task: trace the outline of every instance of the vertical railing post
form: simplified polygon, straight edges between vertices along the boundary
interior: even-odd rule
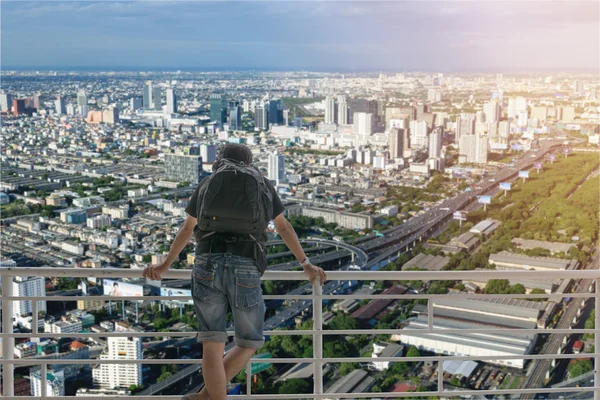
[[[13,301],[7,298],[13,296],[13,280],[12,276],[6,275],[2,275],[2,333],[6,334],[13,333]],[[3,396],[14,396],[14,364],[10,363],[3,363],[2,365]],[[14,353],[15,337],[4,337],[2,341],[2,359],[10,361],[14,359]]]
[[[438,395],[440,395],[441,397],[443,390],[444,392],[443,373],[443,360],[439,360],[438,363],[438,383],[437,387]]]
[[[322,329],[323,325],[322,294],[322,287],[320,282],[318,279],[313,285],[313,328],[314,332],[313,337],[313,356],[315,360],[313,364],[314,388],[314,394],[323,394],[323,378],[322,374],[323,364],[323,342]]]
[[[594,324],[595,322],[594,329],[595,329],[594,336],[594,351],[597,355],[600,351],[600,297],[599,293],[600,289],[600,279],[596,278],[594,281],[595,317]],[[594,365],[594,386],[600,386],[600,356],[596,355]],[[600,400],[600,391],[594,391],[594,400]]]
[[[246,365],[246,393],[247,395],[251,395],[252,393],[252,386],[251,367],[251,362],[249,361]]]

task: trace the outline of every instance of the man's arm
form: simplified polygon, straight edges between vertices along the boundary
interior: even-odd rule
[[[283,213],[280,213],[274,220],[275,228],[289,249],[295,256],[297,258],[298,262],[302,264],[307,258],[303,250],[296,233],[293,227],[285,217]],[[303,264],[304,271],[309,277],[312,284],[316,278],[320,279],[321,285],[325,281],[327,277],[324,270],[311,264]]]
[[[180,229],[171,247],[166,259],[163,263],[147,267],[143,272],[143,276],[155,280],[160,280],[163,273],[167,271],[175,259],[187,244],[193,234],[197,221],[196,217],[188,216],[183,225]]]

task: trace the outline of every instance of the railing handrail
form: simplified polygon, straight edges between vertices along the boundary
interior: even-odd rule
[[[438,384],[437,391],[422,392],[418,395],[457,396],[461,395],[562,393],[571,392],[594,392],[596,400],[600,399],[600,387],[533,388],[494,390],[444,390],[443,362],[455,360],[539,360],[579,358],[581,354],[512,354],[481,356],[451,356],[441,355],[410,358],[402,357],[351,357],[323,358],[323,335],[373,334],[398,334],[403,329],[384,329],[322,330],[323,303],[315,300],[353,298],[354,295],[322,294],[322,286],[314,284],[312,294],[272,295],[264,298],[312,299],[314,326],[311,330],[268,331],[264,334],[283,335],[313,335],[313,357],[270,359],[275,364],[312,362],[314,370],[314,394],[278,395],[257,395],[229,396],[234,399],[275,399],[300,398],[323,399],[358,398],[390,398],[415,396],[410,393],[324,393],[321,370],[324,363],[349,362],[400,362],[437,361]],[[196,332],[122,332],[100,333],[38,333],[37,328],[37,300],[59,300],[65,297],[72,301],[73,296],[13,296],[11,277],[20,276],[55,277],[142,278],[142,269],[109,268],[97,269],[7,267],[0,270],[3,292],[1,298],[5,311],[2,326],[3,349],[5,357],[1,361],[5,382],[12,382],[14,367],[31,363],[39,364],[42,369],[42,400],[46,397],[46,371],[48,365],[55,364],[58,360],[15,360],[13,354],[15,337],[72,337],[153,336],[178,337],[193,336]],[[399,280],[466,280],[487,281],[491,279],[527,279],[531,280],[578,279],[594,280],[596,284],[600,283],[600,270],[564,270],[556,271],[522,270],[436,271],[332,271],[327,273],[330,281]],[[365,295],[360,297],[399,299],[428,299],[428,327],[423,329],[410,329],[410,335],[417,335],[443,332],[447,334],[459,333],[465,329],[441,329],[433,327],[432,312],[433,301],[443,299],[474,298],[574,298],[595,297],[595,307],[600,307],[600,298],[596,292],[503,295],[463,294],[443,294]],[[32,300],[34,331],[28,334],[12,333],[12,309],[10,301]],[[493,329],[469,329],[469,333],[491,333],[504,332],[568,334],[595,333],[596,348],[600,348],[600,316],[596,315],[596,329],[525,329],[515,328]],[[143,360],[68,360],[74,364],[201,364],[201,360],[191,359]],[[186,296],[164,297],[160,296],[75,296],[82,300],[181,300],[190,298]],[[307,280],[302,272],[268,271],[263,275],[262,280],[275,280],[298,281]],[[191,279],[191,269],[169,271],[163,275],[163,279]],[[11,383],[4,386],[4,397],[10,400],[15,396]],[[139,400],[146,399],[158,400],[177,398],[173,396],[141,396]],[[595,359],[596,365],[600,365],[600,353],[588,353],[584,355]],[[264,362],[264,359],[252,358],[246,367],[248,373],[251,363]],[[247,373],[247,393],[251,393],[251,375]],[[600,380],[600,368],[595,371],[595,386]]]
[[[328,280],[355,280],[359,281],[370,280],[380,281],[387,280],[479,280],[486,281],[492,279],[530,279],[534,280],[563,279],[593,279],[600,278],[600,269],[590,269],[588,270],[561,270],[557,271],[539,270],[485,270],[451,271],[358,271],[351,270],[345,271],[327,271]],[[102,268],[79,268],[19,267],[2,267],[0,271],[0,275],[15,276],[66,277],[127,278],[142,278],[142,269]],[[302,272],[272,271],[267,270],[261,280],[282,280],[299,281],[307,278]],[[162,275],[163,279],[191,279],[191,269],[181,269],[179,270],[170,270]]]

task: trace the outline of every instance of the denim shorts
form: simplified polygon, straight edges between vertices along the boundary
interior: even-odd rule
[[[193,269],[192,280],[192,295],[198,320],[199,330],[197,337],[198,342],[210,341],[228,343],[228,336],[226,330],[226,316],[229,305],[233,313],[235,329],[235,343],[239,346],[258,349],[264,345],[264,335],[263,337],[265,309],[260,282],[260,274],[254,259],[232,255],[228,253],[212,253],[209,259],[208,254],[197,255]]]

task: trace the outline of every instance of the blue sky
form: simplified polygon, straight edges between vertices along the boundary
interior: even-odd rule
[[[339,70],[433,70],[437,71],[598,69],[600,62],[599,2],[501,1],[478,0],[467,2],[435,1],[393,2],[361,1],[245,2],[169,2],[149,1],[127,2],[57,2],[1,1],[2,67],[47,68],[83,67],[205,69],[228,68]]]

